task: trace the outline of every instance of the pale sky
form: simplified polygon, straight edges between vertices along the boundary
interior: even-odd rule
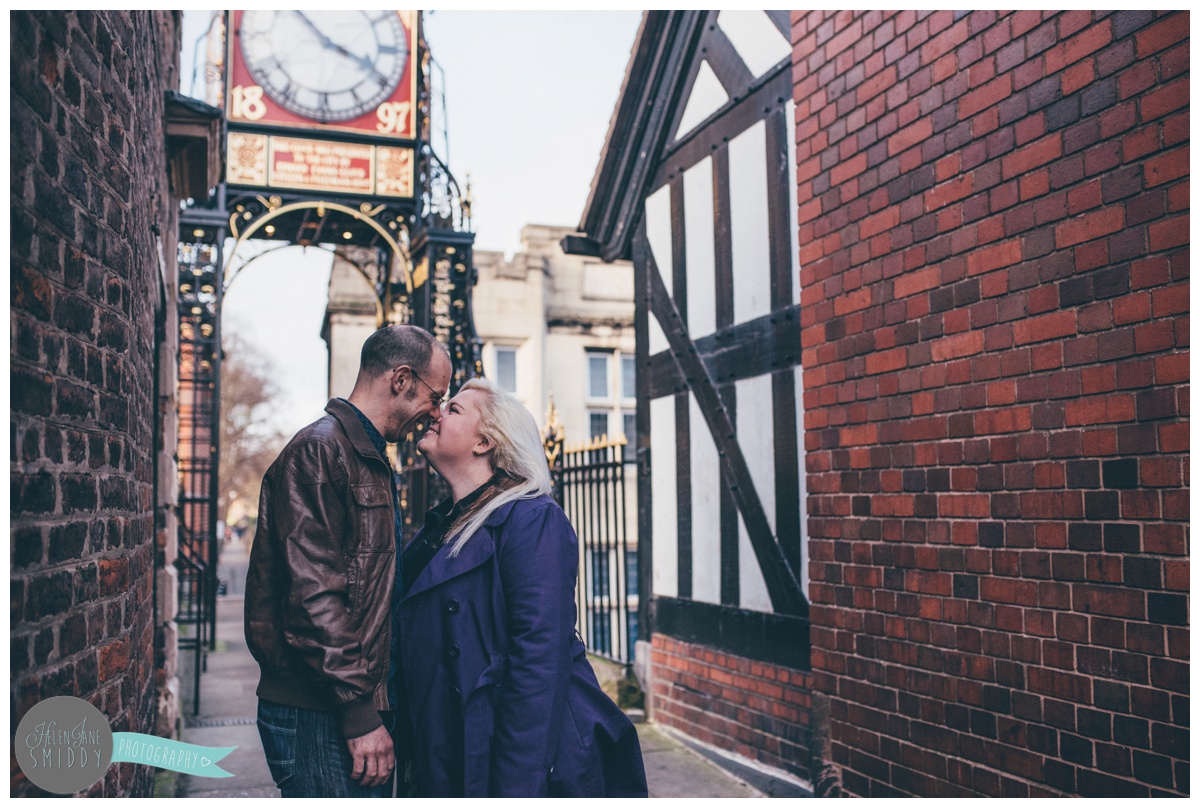
[[[576,226],[581,216],[641,16],[640,11],[482,12],[439,10],[425,13],[425,31],[435,62],[442,68],[435,84],[444,84],[450,168],[462,186],[469,171],[473,194],[473,219],[477,249],[516,252],[520,246],[520,228],[529,223]],[[321,250],[292,247],[251,264],[229,290],[225,303],[224,328],[237,330],[257,346],[273,363],[285,401],[277,408],[280,429],[290,434],[320,416],[327,399],[327,352],[319,333],[325,306],[331,256]],[[190,92],[195,44],[208,25],[210,11],[184,11],[181,91]],[[434,149],[446,160],[441,121],[434,121]]]

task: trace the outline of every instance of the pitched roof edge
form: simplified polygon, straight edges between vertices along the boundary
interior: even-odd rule
[[[645,13],[637,34],[579,227],[580,232],[597,246],[599,257],[608,262],[628,257],[631,237],[640,213],[642,200],[654,166],[665,144],[667,124],[683,87],[688,65],[687,56],[696,42],[707,11],[650,11]]]
[[[634,67],[642,48],[643,40],[649,36],[647,32],[654,12],[644,12],[633,42],[621,85],[600,152],[600,158],[595,169],[588,196],[578,228],[580,232],[586,232],[593,203],[597,196],[597,189],[604,171],[605,158],[614,140],[614,133],[622,116],[624,103],[635,73]]]

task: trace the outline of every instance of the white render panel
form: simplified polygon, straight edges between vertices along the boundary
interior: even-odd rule
[[[732,140],[729,145],[729,167],[734,324],[746,322],[771,313],[770,283],[770,252],[765,129],[765,122],[760,121]]]
[[[673,253],[672,242],[670,185],[665,184],[647,198],[645,204],[647,237],[652,254],[668,293],[673,295]],[[649,325],[649,354],[652,356],[668,348],[669,344],[661,327],[653,313],[648,315]]]
[[[721,587],[721,544],[720,505],[721,479],[718,453],[710,431],[694,395],[689,394],[690,477],[692,513],[692,598],[699,602],[720,603]]]
[[[668,396],[650,401],[651,459],[652,543],[653,594],[676,598],[678,592],[678,512],[676,476],[677,448],[676,435],[675,396]]]
[[[736,381],[737,399],[737,439],[772,533],[776,533],[774,411],[771,374]],[[751,544],[744,521],[739,512],[739,587],[741,608],[772,613],[773,608],[759,562]]]
[[[807,488],[806,465],[806,452],[804,436],[804,407],[802,366],[798,365],[793,369],[795,392],[797,425],[796,429],[798,448],[800,514],[800,557],[803,569],[795,570],[805,598],[809,600],[809,573]]]
[[[632,265],[627,263],[609,264],[596,261],[583,264],[581,296],[585,300],[628,302],[635,299],[634,274]]]
[[[707,157],[684,173],[684,218],[687,271],[687,319],[690,336],[694,341],[716,331],[716,299],[714,223],[713,214],[713,167],[711,157]]]
[[[786,103],[785,116],[787,123],[787,138],[788,156],[787,163],[788,175],[786,180],[789,196],[789,252],[791,265],[792,305],[798,305],[800,301],[800,269],[798,255],[798,227],[797,170],[795,144],[795,102],[790,100]]]
[[[758,10],[734,11],[725,10],[719,13],[717,23],[756,79],[792,53],[791,45],[770,20],[765,12]]]
[[[727,102],[729,98],[724,88],[706,60],[702,60],[678,128],[673,139],[678,141]]]

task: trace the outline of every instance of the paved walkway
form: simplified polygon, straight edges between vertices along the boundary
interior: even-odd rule
[[[223,546],[218,573],[227,583],[226,594],[218,598],[217,650],[208,654],[206,670],[201,677],[200,713],[193,715],[191,669],[194,653],[181,653],[181,689],[185,692],[183,741],[213,747],[238,747],[219,764],[235,776],[221,779],[181,776],[177,786],[177,796],[194,798],[223,797],[279,797],[264,760],[255,720],[257,701],[254,694],[259,670],[248,650],[243,633],[243,604],[245,573],[248,559],[244,545],[236,541]],[[651,797],[763,797],[763,793],[721,768],[650,722],[638,726]]]

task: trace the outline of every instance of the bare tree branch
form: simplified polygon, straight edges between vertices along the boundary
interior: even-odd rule
[[[280,395],[279,387],[271,380],[275,373],[268,359],[235,331],[226,330],[223,340],[223,359],[221,365],[220,448],[218,513],[228,522],[231,506],[240,500],[248,515],[256,515],[259,492],[263,476],[286,442],[287,436],[280,432],[273,421]]]

